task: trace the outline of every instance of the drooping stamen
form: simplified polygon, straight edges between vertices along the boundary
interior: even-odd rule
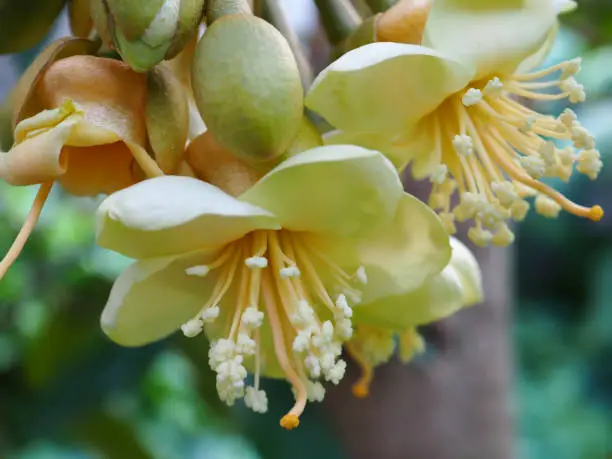
[[[143,148],[139,146],[134,144],[128,143],[127,145],[131,152],[136,162],[148,178],[152,178],[161,176],[165,175],[157,163]]]
[[[281,325],[275,293],[272,289],[272,280],[269,273],[264,273],[262,281],[262,292],[272,331],[275,353],[279,363],[289,381],[293,386],[296,392],[296,403],[286,415],[281,419],[280,424],[283,428],[290,430],[299,427],[299,417],[305,409],[307,398],[307,390],[302,380],[293,367],[287,354]]]
[[[353,332],[351,319],[353,312],[346,297],[361,295],[351,282],[367,283],[367,273],[362,266],[352,277],[318,251],[305,236],[287,231],[255,231],[223,248],[212,262],[187,268],[186,274],[199,277],[216,276],[213,291],[201,310],[181,328],[187,336],[195,336],[220,315],[223,299],[226,295],[234,299],[226,316],[223,338],[213,342],[209,354],[209,364],[217,373],[217,388],[220,398],[231,406],[236,399],[243,398],[247,406],[257,412],[264,412],[267,408],[267,396],[259,387],[259,377],[261,364],[259,330],[265,316],[258,308],[263,300],[272,333],[275,357],[289,382],[293,385],[296,396],[296,404],[280,422],[286,428],[296,428],[307,400],[322,401],[325,391],[318,378],[338,384],[344,375],[346,364],[340,357],[343,343],[351,337]],[[333,301],[327,286],[319,275],[321,270],[325,271],[325,280],[329,279],[344,292]],[[254,357],[255,386],[245,386],[246,362]],[[329,316],[331,320],[326,320],[319,313]],[[234,294],[227,295],[231,288]]]
[[[352,392],[355,397],[360,398],[366,398],[369,394],[370,386],[374,376],[374,371],[373,367],[356,348],[354,344],[350,343],[345,346],[351,358],[360,366],[361,373],[360,378],[352,385]]]
[[[13,243],[0,263],[0,281],[19,256],[37,223],[53,185],[53,182],[47,182],[40,186],[28,215]]]
[[[536,210],[548,217],[555,215],[555,206],[559,206],[570,213],[596,221],[603,217],[601,206],[586,207],[575,204],[558,191],[540,181],[544,177],[557,177],[568,182],[576,163],[576,170],[595,180],[602,166],[601,157],[590,134],[577,120],[576,115],[568,109],[558,118],[541,114],[523,105],[512,97],[519,96],[538,101],[568,99],[573,103],[583,102],[585,89],[572,77],[580,70],[580,60],[574,60],[526,75],[514,75],[504,78],[495,77],[448,99],[429,119],[435,141],[433,156],[440,156],[453,180],[444,178],[434,169],[432,177],[433,188],[430,198],[430,206],[440,211],[440,216],[449,233],[455,233],[454,221],[474,220],[475,224],[468,234],[476,244],[485,245],[491,242],[497,245],[508,245],[515,238],[505,222],[510,218],[521,221],[530,206],[524,199],[527,194],[538,196]],[[562,72],[558,80],[545,82],[533,81],[558,71]],[[451,212],[450,205],[456,187],[462,200]],[[560,149],[551,140],[572,141],[573,146]],[[558,94],[538,92],[558,89]]]

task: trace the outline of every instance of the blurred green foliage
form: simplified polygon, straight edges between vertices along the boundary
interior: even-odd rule
[[[207,344],[203,338],[188,340],[177,337],[139,349],[123,349],[106,340],[99,327],[99,316],[114,278],[129,261],[94,247],[93,216],[96,200],[69,198],[56,188],[42,219],[25,252],[0,284],[0,458],[14,459],[95,458],[163,459],[216,458],[309,458],[312,443],[329,458],[344,457],[316,406],[308,409],[299,430],[288,434],[277,427],[282,407],[290,404],[291,396],[286,384],[270,381],[265,384],[273,402],[267,415],[256,415],[239,406],[229,409],[218,402],[214,388],[214,376],[207,366]],[[612,211],[597,225],[564,215],[552,222],[533,215],[519,228],[516,269],[517,301],[515,336],[518,377],[516,392],[519,406],[518,455],[521,459],[604,459],[612,450],[612,250]],[[582,121],[597,137],[605,162],[612,159],[612,1],[583,0],[577,13],[569,16],[551,60],[556,61],[578,55],[585,57],[581,77],[591,98],[579,114]],[[34,194],[32,189],[13,189],[0,184],[0,247],[7,248],[24,218]],[[578,202],[599,203],[606,209],[612,209],[612,170],[605,169],[599,181],[575,180],[563,190]],[[545,110],[561,110],[553,104]],[[29,56],[18,57],[23,65]]]

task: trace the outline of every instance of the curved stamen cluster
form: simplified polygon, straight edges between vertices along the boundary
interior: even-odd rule
[[[580,59],[575,59],[537,72],[493,78],[482,84],[450,97],[429,119],[437,141],[436,149],[452,178],[446,176],[446,171],[435,170],[431,177],[434,186],[429,204],[440,211],[440,216],[450,234],[455,232],[455,223],[473,219],[474,225],[469,231],[469,238],[478,245],[485,246],[491,243],[502,246],[512,243],[515,237],[508,227],[507,220],[522,221],[531,206],[524,198],[534,195],[536,212],[553,219],[563,209],[575,215],[598,221],[604,215],[599,205],[589,208],[577,205],[539,179],[552,176],[568,182],[574,169],[592,179],[596,178],[603,165],[592,136],[578,121],[574,112],[567,109],[558,118],[538,113],[520,102],[519,98],[534,101],[551,101],[567,99],[573,104],[585,101],[584,88],[573,78],[580,68]],[[451,209],[451,195],[459,191],[460,203]],[[554,73],[561,73],[557,79],[550,81],[537,81]],[[560,149],[554,141],[569,141],[572,145]]]
[[[343,343],[351,338],[353,331],[351,319],[352,311],[347,299],[359,300],[359,291],[353,285],[368,282],[365,270],[361,268],[352,276],[343,271],[309,242],[306,236],[286,231],[256,231],[225,247],[210,264],[188,267],[186,274],[196,276],[216,275],[215,286],[209,299],[195,317],[181,327],[186,337],[193,337],[200,333],[206,325],[218,319],[222,308],[228,308],[225,337],[212,342],[209,354],[209,364],[217,374],[217,389],[221,399],[231,406],[237,399],[244,398],[245,404],[256,412],[265,412],[267,408],[267,395],[258,386],[263,363],[260,349],[262,326],[266,315],[272,334],[276,358],[287,380],[292,384],[296,400],[295,405],[281,421],[282,426],[289,429],[296,427],[307,400],[322,401],[325,391],[319,380],[330,381],[337,385],[344,375],[347,364],[340,358]],[[244,382],[247,375],[246,365],[254,368],[254,385],[247,387]],[[338,293],[333,300],[327,286],[330,282]],[[259,309],[262,304],[266,312]]]

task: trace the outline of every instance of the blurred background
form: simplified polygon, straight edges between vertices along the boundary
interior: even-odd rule
[[[596,183],[577,175],[569,185],[557,184],[574,202],[602,205],[609,213],[598,225],[562,214],[558,220],[548,220],[533,214],[519,227],[514,251],[499,255],[479,252],[485,262],[489,294],[502,299],[496,322],[471,319],[485,316],[481,305],[459,314],[460,335],[479,344],[479,368],[488,369],[498,385],[486,397],[478,392],[486,386],[474,386],[464,395],[461,378],[477,377],[468,366],[444,377],[442,391],[428,375],[444,359],[451,360],[462,339],[450,339],[444,324],[424,330],[430,344],[428,352],[407,368],[394,364],[380,371],[381,382],[373,384],[374,400],[363,413],[350,397],[347,384],[329,392],[329,400],[321,405],[309,404],[299,430],[288,433],[278,427],[278,419],[292,399],[288,386],[271,380],[266,386],[271,402],[268,414],[259,416],[239,406],[227,408],[216,399],[214,376],[207,366],[207,343],[202,339],[186,340],[179,336],[139,349],[123,349],[106,340],[99,327],[99,316],[115,276],[130,261],[94,247],[92,216],[97,200],[70,198],[57,189],[23,255],[0,284],[0,459],[110,458],[122,459],[259,458],[263,459],[375,457],[369,453],[358,454],[355,439],[362,436],[379,458],[434,459],[611,459],[612,453],[612,168],[606,168]],[[612,160],[612,0],[581,0],[578,11],[565,17],[550,63],[582,55],[584,69],[578,78],[587,88],[588,102],[578,109],[581,121],[596,137],[605,163]],[[495,448],[456,449],[454,453],[424,455],[425,447],[416,450],[375,429],[385,419],[395,419],[392,410],[413,411],[417,421],[406,421],[407,438],[431,438],[440,443],[470,420],[470,410],[478,403],[486,425],[496,425]],[[0,185],[0,251],[6,251],[29,209],[35,190]],[[311,46],[315,63],[325,64],[316,12],[310,0],[285,0],[285,6],[302,40]],[[41,47],[17,55],[0,57],[0,97],[1,101]],[[433,387],[445,394],[455,391],[465,404],[449,406],[446,396],[430,394],[424,399],[410,384],[417,377],[422,387]],[[460,431],[475,446],[486,433],[475,424]],[[64,14],[57,21],[48,40],[69,33]],[[556,114],[564,107],[548,103],[541,110]],[[428,411],[440,411],[442,421],[428,421]],[[495,336],[497,346],[491,346],[477,337]]]

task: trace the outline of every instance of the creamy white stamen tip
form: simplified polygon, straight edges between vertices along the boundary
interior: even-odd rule
[[[433,173],[430,176],[430,181],[438,185],[442,185],[446,179],[448,174],[448,167],[444,164],[440,164],[442,165],[437,166]]]
[[[213,306],[205,309],[201,314],[201,319],[206,323],[210,323],[214,321],[218,317],[220,313],[220,309],[219,306]]]
[[[344,377],[347,365],[344,360],[338,360],[331,369],[326,372],[325,377],[326,381],[331,381],[334,385],[338,385],[343,378]]]
[[[539,194],[535,200],[535,207],[537,212],[541,215],[548,218],[557,218],[561,210],[561,206],[557,203],[545,195]]]
[[[191,267],[185,269],[185,273],[188,275],[192,276],[203,277],[207,276],[210,271],[210,268],[206,265],[200,265]]]
[[[505,247],[513,243],[515,239],[515,235],[509,228],[507,224],[503,223],[499,225],[496,233],[493,237],[491,241],[493,244],[499,247]]]
[[[543,177],[546,171],[546,164],[542,158],[531,156],[524,156],[520,158],[520,164],[524,169],[532,178],[537,179]]]
[[[501,182],[491,182],[491,188],[500,202],[502,206],[507,208],[511,206],[519,197],[512,183],[508,181]]]
[[[581,69],[582,59],[579,57],[571,60],[566,63],[563,69],[560,79],[564,80],[573,76],[580,72]]]
[[[268,265],[268,259],[264,257],[260,256],[254,256],[246,259],[245,258],[245,263],[248,268],[253,269],[262,269],[267,267]]]
[[[325,390],[323,386],[320,382],[316,382],[308,381],[307,384],[307,388],[308,400],[311,402],[323,402],[325,395]]]
[[[241,318],[241,322],[243,326],[250,329],[254,329],[258,328],[263,324],[264,316],[263,312],[258,310],[257,307],[249,306],[244,311]]]
[[[485,96],[498,97],[502,92],[503,88],[503,84],[498,77],[494,77],[493,79],[489,81],[485,87],[483,92]]]
[[[296,266],[288,266],[290,267],[281,268],[279,271],[281,278],[286,279],[292,278],[296,278],[300,277],[301,273],[300,269]]]
[[[567,108],[559,115],[558,119],[566,128],[570,129],[574,127],[574,123],[577,122],[577,117],[576,113],[572,110],[568,108]]]
[[[491,241],[494,235],[490,231],[486,230],[479,226],[475,226],[470,228],[468,232],[468,236],[473,243],[481,247],[486,247]]]
[[[459,154],[464,156],[468,156],[472,155],[474,150],[472,138],[467,135],[455,135],[452,142],[453,147],[455,151]]]
[[[201,333],[203,328],[203,325],[200,319],[191,319],[186,323],[181,326],[181,329],[184,335],[189,338],[193,338]]]
[[[309,354],[304,360],[304,364],[311,378],[319,378],[321,375],[321,366],[318,358],[314,354]]]
[[[265,391],[257,389],[248,385],[245,392],[244,401],[247,407],[251,409],[257,413],[263,413],[267,412],[268,408],[268,399]]]
[[[539,152],[542,157],[547,165],[552,165],[556,164],[556,151],[555,144],[551,141],[547,141],[540,148]]]
[[[465,93],[462,98],[462,102],[464,106],[469,107],[475,105],[479,103],[483,100],[483,96],[482,92],[478,89],[474,88],[470,88]]]
[[[365,285],[368,283],[368,277],[364,266],[360,266],[357,270],[355,274],[356,279],[362,284]]]
[[[569,77],[561,82],[560,89],[568,94],[569,99],[571,103],[583,103],[586,99],[586,93],[583,85],[577,82],[573,77]]]

